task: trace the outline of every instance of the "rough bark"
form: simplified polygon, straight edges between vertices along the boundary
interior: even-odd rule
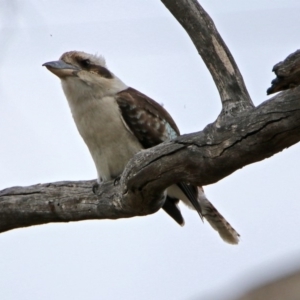
[[[273,98],[254,108],[237,65],[210,18],[196,1],[192,0],[161,0],[187,31],[211,73],[219,91],[223,107],[222,112],[214,123],[207,125],[203,131],[181,136],[174,140],[139,153],[128,163],[118,184],[111,182],[103,184],[98,188],[96,196],[92,191],[94,181],[66,182],[43,184],[26,187],[11,187],[0,192],[0,233],[15,228],[53,222],[65,222],[92,219],[115,219],[146,215],[156,212],[163,204],[165,188],[176,182],[186,182],[199,185],[205,185],[214,183],[246,165],[265,159],[300,141],[300,87],[283,92]]]
[[[201,56],[212,76],[220,95],[223,108],[221,116],[236,115],[242,111],[250,109],[254,106],[245,85],[243,78],[233,57],[217,30],[211,18],[200,5],[197,0],[161,0],[186,31],[193,42],[198,52]]]
[[[267,91],[267,95],[280,91],[285,90],[296,87],[300,84],[300,50],[298,50],[291,54],[283,61],[276,64],[273,68],[273,70],[277,77],[271,82],[271,87]]]

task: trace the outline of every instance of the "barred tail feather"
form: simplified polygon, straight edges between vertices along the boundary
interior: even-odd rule
[[[208,222],[219,234],[222,239],[226,242],[230,244],[238,244],[239,240],[239,235],[235,230],[218,211],[210,202],[205,195],[202,187],[197,187],[182,183],[178,184],[174,184],[167,189],[168,198],[173,199],[180,199],[189,207],[196,210],[201,218],[201,219],[205,218]],[[169,215],[173,217],[179,224],[183,225],[183,222],[180,223],[174,216],[170,209],[166,206],[167,207],[163,207]],[[183,220],[179,211],[180,216]]]
[[[208,222],[219,234],[222,239],[226,242],[230,244],[238,244],[240,235],[236,232],[236,231],[209,201],[206,197],[202,188],[198,186],[198,198],[200,203],[203,216]]]

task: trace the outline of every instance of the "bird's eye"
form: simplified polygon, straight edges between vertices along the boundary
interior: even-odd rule
[[[89,59],[84,59],[80,61],[81,65],[84,67],[89,67],[91,63]]]

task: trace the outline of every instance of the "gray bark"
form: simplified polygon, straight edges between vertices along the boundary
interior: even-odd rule
[[[300,84],[300,50],[298,50],[291,54],[283,61],[276,64],[273,68],[274,74],[275,72],[276,77],[271,83],[271,87],[267,91],[268,95],[276,92],[293,88]]]
[[[187,32],[211,74],[219,92],[223,107],[221,115],[230,116],[236,115],[242,111],[250,109],[254,107],[252,101],[244,83],[243,78],[233,57],[217,30],[211,18],[196,0],[161,0],[164,4]]]
[[[16,228],[52,222],[65,222],[92,219],[115,219],[146,215],[156,212],[163,205],[165,188],[176,182],[186,182],[201,186],[214,183],[246,165],[265,159],[300,141],[300,87],[285,91],[279,94],[255,108],[246,89],[243,79],[233,58],[217,31],[211,19],[195,0],[161,0],[187,31],[212,75],[221,97],[223,108],[221,113],[215,122],[206,126],[203,131],[181,136],[175,140],[138,153],[127,165],[118,184],[109,181],[98,188],[96,196],[92,191],[93,181],[67,182],[40,184],[28,187],[13,187],[0,191],[0,232]]]

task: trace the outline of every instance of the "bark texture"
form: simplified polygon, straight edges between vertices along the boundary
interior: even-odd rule
[[[237,65],[210,18],[196,0],[161,0],[188,33],[210,71],[219,91],[223,106],[222,111],[214,123],[207,125],[202,131],[182,136],[170,142],[164,143],[135,155],[126,167],[118,184],[110,182],[101,185],[97,190],[96,196],[91,190],[95,181],[65,182],[42,184],[26,187],[13,187],[0,191],[0,232],[22,227],[53,222],[65,222],[92,219],[115,219],[146,215],[156,212],[164,203],[164,189],[176,182],[186,182],[201,186],[214,183],[247,165],[267,158],[298,142],[300,138],[300,87],[296,87],[279,94],[255,108],[250,98]],[[293,70],[293,61],[296,66],[298,60],[289,59],[289,70]]]
[[[278,63],[274,66],[272,71],[278,76],[271,82],[271,87],[267,91],[267,95],[275,93],[279,91],[285,90],[296,87],[300,84],[300,50],[298,50],[291,54],[283,61]]]
[[[218,32],[211,18],[200,5],[197,0],[162,0],[163,3],[187,32],[211,74],[221,97],[223,109],[222,113],[226,115],[235,115],[244,110],[248,110],[254,106],[245,85],[244,81],[236,63],[228,48]]]

